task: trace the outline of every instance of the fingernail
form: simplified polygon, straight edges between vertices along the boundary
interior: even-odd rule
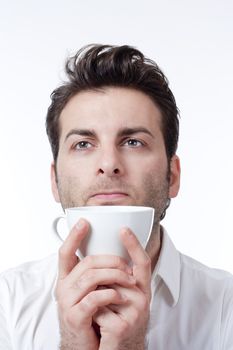
[[[127,228],[129,227],[123,227],[122,230],[123,234],[127,234],[129,229]]]
[[[123,234],[129,237],[133,237],[132,231],[127,227],[124,227],[122,230]]]
[[[80,219],[76,225],[77,228],[80,229],[84,227],[85,225],[85,221],[82,219]]]

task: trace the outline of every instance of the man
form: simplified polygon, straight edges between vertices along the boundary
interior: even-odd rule
[[[54,91],[48,112],[46,125],[54,159],[51,169],[52,190],[56,201],[61,202],[62,208],[91,205],[142,205],[155,207],[155,220],[151,237],[145,252],[132,232],[126,227],[118,233],[133,262],[129,267],[123,259],[112,255],[86,257],[80,261],[75,254],[82,240],[88,233],[88,222],[82,220],[77,223],[60,249],[58,259],[53,256],[39,262],[28,263],[2,274],[0,284],[0,349],[12,349],[113,350],[202,350],[233,350],[233,280],[230,274],[209,268],[177,252],[166,232],[160,224],[172,199],[178,194],[180,177],[180,163],[176,153],[179,127],[178,112],[174,97],[163,74],[154,62],[145,58],[141,52],[129,46],[110,46],[92,45],[81,50],[67,62],[66,69],[68,81]]]

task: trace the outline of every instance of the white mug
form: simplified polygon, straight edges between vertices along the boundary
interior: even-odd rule
[[[65,208],[65,215],[59,217],[54,220],[53,227],[56,234],[64,241],[69,232],[81,217],[89,222],[90,226],[89,232],[86,238],[82,241],[77,254],[80,258],[90,255],[106,254],[117,255],[129,260],[129,257],[127,252],[120,240],[119,235],[119,231],[124,227],[130,228],[137,237],[143,248],[145,249],[149,239],[152,230],[154,217],[154,209],[149,207],[135,206],[87,206],[83,207]],[[58,224],[61,219],[65,219],[69,230],[62,230],[64,231],[59,233]]]

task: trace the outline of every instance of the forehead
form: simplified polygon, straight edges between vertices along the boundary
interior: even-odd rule
[[[61,135],[65,134],[73,128],[86,128],[95,130],[97,133],[110,132],[116,132],[125,127],[131,127],[140,126],[148,128],[151,131],[156,131],[160,130],[161,118],[161,113],[159,109],[149,96],[142,92],[134,89],[126,88],[112,87],[110,88],[105,88],[97,91],[91,90],[78,93],[69,100],[62,112],[60,116],[60,123]]]

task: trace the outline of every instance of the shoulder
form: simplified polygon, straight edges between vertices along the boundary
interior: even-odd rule
[[[50,287],[53,285],[57,275],[57,254],[53,254],[43,259],[36,261],[32,261],[24,263],[14,268],[5,271],[0,274],[0,289],[1,295],[5,290],[9,296],[13,291],[28,290],[38,289],[41,287]]]
[[[9,269],[5,271],[0,274],[0,278],[10,278],[14,276],[21,275],[28,275],[38,273],[51,272],[57,269],[57,254],[53,254],[40,260],[31,261],[21,264],[16,267]]]
[[[232,274],[226,271],[214,268],[211,268],[187,256],[181,255],[181,275],[183,275],[183,290],[182,294],[187,298],[191,298],[198,312],[202,314],[202,318],[205,319],[207,325],[208,319],[212,320],[212,329],[217,326],[216,335],[218,331],[221,335],[221,348],[230,349],[233,341],[233,278]],[[187,291],[185,288],[185,282],[189,281],[190,286]]]
[[[226,271],[219,269],[209,267],[194,259],[185,255],[180,254],[181,264],[181,278],[184,284],[185,283],[189,282],[193,289],[194,293],[198,291],[206,295],[209,299],[221,298],[223,302],[230,302],[233,306],[233,275]]]
[[[57,255],[52,255],[38,261],[33,261],[25,263],[1,273],[0,278],[0,323],[2,322],[3,330],[17,346],[17,348],[24,349],[32,349],[34,342],[40,344],[48,341],[48,337],[50,333],[57,329],[57,310],[54,298],[54,289],[56,284],[57,274]],[[55,332],[53,337],[48,342],[56,343],[58,338],[57,332]],[[55,348],[53,346],[49,348]]]
[[[210,267],[190,257],[180,253],[181,265],[181,269],[184,272],[188,273],[195,277],[196,274],[199,278],[203,278],[205,279],[214,281],[225,280],[233,281],[233,276],[231,273],[224,270],[213,268]]]

